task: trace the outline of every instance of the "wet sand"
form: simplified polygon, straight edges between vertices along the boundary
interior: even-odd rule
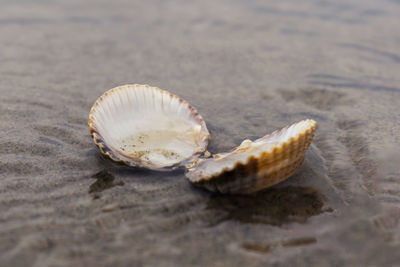
[[[400,264],[400,151],[400,17],[400,2],[396,0],[374,1],[243,1],[111,1],[37,1],[0,1],[0,266],[266,266],[394,266]],[[112,162],[101,155],[88,134],[87,119],[91,105],[105,90],[128,83],[145,83],[168,90],[190,102],[204,117],[212,137],[209,150],[214,153],[229,150],[246,138],[254,139],[300,119],[311,118],[319,122],[316,136],[299,173],[275,187],[251,196],[226,196],[213,194],[190,185],[181,171],[162,173],[129,168]]]

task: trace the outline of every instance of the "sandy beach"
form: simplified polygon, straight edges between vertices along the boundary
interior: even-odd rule
[[[41,1],[0,1],[0,266],[336,266],[400,266],[400,16],[399,0],[280,1],[232,0],[210,1],[129,1],[125,0],[105,1]],[[228,151],[247,138],[255,139],[307,117],[318,122],[316,135],[299,172],[281,184],[250,196],[230,196],[214,194],[190,185],[182,170],[159,172],[135,169],[116,163],[101,155],[90,136],[87,121],[90,108],[99,96],[115,86],[134,83],[147,84],[170,91],[191,103],[204,118],[211,135],[210,153]]]

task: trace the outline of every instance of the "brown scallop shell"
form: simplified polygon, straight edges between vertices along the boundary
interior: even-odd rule
[[[249,140],[245,140],[241,145],[230,153],[218,154],[212,158],[203,160],[193,167],[188,170],[185,175],[194,185],[203,187],[211,191],[234,194],[247,194],[267,188],[283,181],[294,174],[302,164],[307,150],[313,138],[316,127],[316,122],[312,120],[304,120],[286,127],[281,130],[265,136],[253,142]]]

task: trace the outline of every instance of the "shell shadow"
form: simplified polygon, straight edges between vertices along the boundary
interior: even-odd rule
[[[91,184],[88,191],[90,194],[93,193],[99,193],[107,189],[111,188],[115,186],[123,186],[124,184],[125,183],[121,180],[119,181],[115,181],[115,177],[112,174],[105,170],[103,170],[91,176],[91,178],[95,178],[96,180],[95,182]]]
[[[131,167],[119,162],[115,162],[94,149],[94,150],[89,152],[96,158],[99,171],[90,176],[91,179],[97,179],[89,187],[88,192],[95,199],[100,198],[103,191],[110,189],[116,186],[122,186],[126,184],[138,183],[141,184],[153,184],[155,183],[160,184],[169,182],[177,179],[177,177],[183,177],[183,170],[179,169],[167,171],[156,171],[143,168],[137,168]],[[134,190],[131,187],[130,190]]]
[[[267,224],[277,226],[281,226],[292,222],[305,223],[309,217],[317,215],[324,212],[331,212],[332,208],[326,208],[324,204],[325,198],[320,192],[313,188],[309,187],[287,186],[288,187],[273,188],[250,195],[212,195],[207,204],[206,209],[213,212],[217,216],[208,216],[207,224],[211,226],[230,220],[246,223]]]

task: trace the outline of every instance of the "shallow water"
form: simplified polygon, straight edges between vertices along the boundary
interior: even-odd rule
[[[393,266],[400,264],[400,151],[400,47],[400,2],[396,0],[372,1],[362,0],[316,1],[174,1],[47,1],[0,1],[0,132],[0,266],[84,266],[97,265],[130,266],[134,265],[159,266],[263,266],[268,263],[277,266]],[[231,149],[246,138],[255,139],[300,119],[311,118],[319,122],[316,136],[299,173],[275,187],[251,196],[230,196],[216,195],[191,186],[180,171],[161,173],[132,169],[112,162],[101,155],[88,134],[87,119],[90,107],[105,90],[127,83],[147,83],[170,91],[189,101],[204,117],[212,137],[209,150],[214,153]]]

